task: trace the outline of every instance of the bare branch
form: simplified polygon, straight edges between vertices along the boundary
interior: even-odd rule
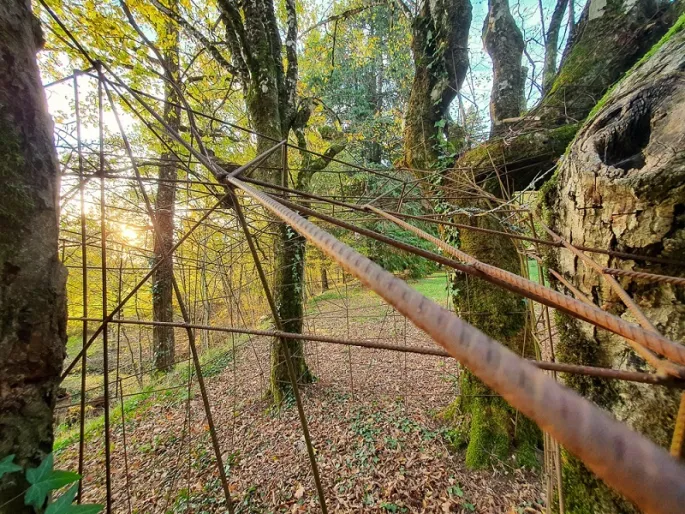
[[[333,22],[343,21],[369,9],[382,5],[385,5],[385,2],[374,2],[374,3],[349,9],[338,14],[330,16],[320,21],[302,32],[301,36],[304,36],[313,30]]]
[[[199,31],[194,25],[177,13],[165,6],[157,0],[152,0],[153,5],[161,12],[186,30],[196,39],[200,42],[203,46],[222,67],[232,74],[238,74],[238,70],[224,57],[214,44]]]

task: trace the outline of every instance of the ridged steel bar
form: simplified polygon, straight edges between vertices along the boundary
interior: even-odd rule
[[[234,506],[230,493],[230,489],[211,409],[208,392],[205,384],[196,344],[195,331],[186,325],[186,332],[205,413],[224,496],[229,514],[234,514]],[[160,237],[161,233],[155,210],[142,182],[139,169],[134,160],[131,146],[122,124],[110,91],[105,82],[105,90],[128,156],[133,167],[141,194],[143,198],[147,213],[156,236]],[[177,303],[183,319],[186,324],[190,322],[190,316],[176,278],[175,270],[171,271],[171,280]],[[121,284],[120,282],[118,302],[121,306]],[[172,252],[163,256],[161,260],[169,258]],[[190,388],[190,378],[187,386]]]
[[[328,512],[315,454],[301,397],[298,384],[298,377],[296,373],[290,349],[285,338],[282,338],[283,347],[287,372],[294,397],[309,458],[320,506],[324,514]],[[256,246],[251,234],[240,203],[237,197],[233,194],[234,209],[244,233],[265,295],[271,311],[274,323],[279,331],[283,332],[283,323],[257,252]],[[229,176],[226,180],[230,181],[233,177]]]
[[[365,348],[376,349],[440,357],[451,357],[446,351],[433,347],[429,348],[421,347],[401,346],[385,343],[362,340],[345,339],[322,335],[294,333],[275,330],[265,330],[229,327],[179,322],[166,322],[146,320],[122,319],[114,319],[109,323],[144,326],[166,326],[219,332],[291,339]],[[543,370],[583,375],[657,385],[660,385],[685,389],[685,381],[660,376],[656,374],[572,364],[545,361],[527,360],[534,366]],[[71,317],[69,321],[83,321],[83,318]],[[99,318],[93,318],[96,322]]]
[[[377,208],[367,205],[368,209],[425,239],[430,241],[443,250],[469,264],[474,268],[492,277],[516,287],[526,296],[537,299],[541,302],[624,337],[634,349],[658,367],[663,368],[675,376],[684,377],[685,370],[679,366],[668,366],[668,362],[655,362],[644,349],[655,352],[678,364],[685,364],[685,346],[675,343],[656,333],[612,315],[596,307],[570,297],[517,275],[480,261],[416,227]]]
[[[450,226],[460,229],[505,236],[514,239],[556,247],[563,247],[561,243],[513,233],[456,223],[424,216],[412,215],[388,210],[384,212],[405,219],[411,219],[427,223]],[[578,245],[573,245],[576,249],[587,252],[603,254],[622,259],[652,262],[674,266],[685,267],[685,261],[629,253]],[[248,183],[286,192],[290,192],[296,195],[359,211],[365,211],[363,206],[349,203],[323,196],[282,187],[251,178],[244,177],[243,180]],[[654,275],[655,277],[676,278],[664,275]],[[479,197],[492,198],[489,196],[481,196]]]
[[[82,346],[84,346],[88,335],[88,321],[84,321],[88,316],[88,292],[87,253],[87,231],[85,205],[84,158],[82,149],[80,104],[78,78],[78,72],[73,73],[73,86],[76,132],[77,142],[79,184],[79,202],[80,208],[79,213],[81,234],[80,235],[82,282],[82,295],[83,303],[82,308],[83,318],[81,334],[82,338]],[[81,362],[81,388],[82,394],[80,400],[79,425],[78,473],[81,477],[78,482],[77,503],[82,503],[83,487],[85,440],[85,413],[86,405],[84,392],[87,382],[87,352],[83,351]]]
[[[628,277],[640,280],[645,280],[651,282],[664,283],[679,286],[685,286],[685,278],[650,273],[631,270],[626,270],[606,267],[602,269],[603,273],[610,275]]]
[[[428,334],[451,355],[465,365],[485,383],[558,440],[609,485],[633,501],[647,513],[680,513],[685,502],[685,467],[676,461],[663,449],[631,430],[573,391],[561,385],[497,342],[411,288],[407,284],[307,220],[261,192],[236,179],[228,179],[229,183],[240,189],[305,237]]]
[[[101,256],[102,268],[101,272],[102,304],[102,334],[103,356],[104,400],[104,433],[106,502],[104,511],[108,514],[112,513],[112,489],[111,466],[110,422],[109,371],[109,353],[107,303],[108,298],[107,277],[106,196],[104,172],[105,165],[104,146],[104,113],[103,90],[103,80],[101,68],[98,63],[96,67],[98,75],[98,122],[99,144],[99,160],[98,169],[100,176],[100,208]]]

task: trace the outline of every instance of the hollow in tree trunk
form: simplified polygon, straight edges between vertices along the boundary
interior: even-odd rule
[[[685,81],[682,71],[685,67],[685,20],[685,15],[648,59],[644,59],[602,102],[595,115],[584,124],[559,171],[544,190],[547,221],[558,234],[576,244],[681,260],[685,250]],[[630,382],[612,381],[565,374],[564,382],[609,411],[619,419],[664,447],[669,447],[681,391]],[[644,372],[653,370],[619,337],[564,315],[556,317],[560,338],[556,350],[560,361]],[[661,333],[674,341],[682,341],[685,334],[685,298],[681,287],[620,277],[621,283],[647,317]],[[580,461],[565,453],[563,473],[567,512],[594,513],[634,513],[636,509],[590,474]],[[549,256],[550,266],[561,272],[569,282],[610,312],[635,323],[633,315],[599,276],[568,252],[556,249]],[[594,253],[591,257],[601,266],[685,277],[684,269],[666,265],[624,260]]]
[[[66,344],[65,270],[58,258],[58,219],[59,169],[53,141],[52,129],[35,55],[43,43],[40,27],[33,15],[28,0],[7,0],[0,3],[0,142],[0,186],[2,193],[0,204],[0,401],[0,459],[14,453],[16,463],[24,467],[36,467],[53,448],[53,413]],[[33,509],[24,505],[23,492],[28,486],[22,473],[9,473],[0,480],[0,514],[32,513]]]

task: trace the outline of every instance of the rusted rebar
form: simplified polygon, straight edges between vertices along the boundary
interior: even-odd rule
[[[594,306],[587,304],[517,275],[485,263],[410,224],[375,207],[367,205],[366,208],[429,241],[450,254],[462,260],[481,272],[502,282],[518,289],[523,295],[623,336],[636,351],[658,369],[663,369],[674,376],[685,377],[685,368],[657,359],[653,352],[658,353],[679,364],[685,363],[685,347],[671,341],[654,331],[629,323]]]
[[[400,346],[388,343],[354,339],[348,339],[312,334],[293,333],[276,330],[264,330],[180,322],[165,322],[148,320],[124,319],[114,319],[109,323],[143,326],[164,326],[221,332],[232,334],[240,334],[326,343],[347,346],[354,346],[362,348],[375,349],[439,357],[450,357],[449,353],[438,348],[430,347]],[[558,372],[591,376],[602,378],[665,386],[685,389],[685,381],[667,377],[663,377],[653,373],[646,373],[590,366],[535,360],[528,360],[531,364],[540,369]],[[78,317],[70,317],[69,321],[84,321]],[[89,318],[88,320],[96,321],[100,318]]]
[[[628,428],[576,393],[562,386],[497,342],[414,290],[370,260],[278,202],[239,180],[229,179],[230,183],[240,189],[309,240],[408,318],[494,390],[500,394],[514,407],[532,419],[543,429],[550,433],[600,477],[647,512],[680,513],[685,500],[685,469],[661,448]]]

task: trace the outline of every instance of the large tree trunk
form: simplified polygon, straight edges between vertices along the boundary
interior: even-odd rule
[[[66,336],[65,271],[58,259],[58,165],[53,142],[52,129],[35,56],[43,41],[37,20],[33,17],[29,0],[9,0],[0,3],[0,142],[0,182],[2,190],[0,205],[0,406],[0,459],[15,453],[15,463],[35,468],[53,448],[53,410],[65,350]],[[22,492],[28,487],[22,473],[11,473],[0,479],[0,513],[34,512],[24,505]]]
[[[549,91],[534,108],[522,119],[509,124],[507,138],[497,138],[466,153],[456,163],[456,174],[465,169],[474,172],[478,179],[493,175],[493,163],[516,191],[525,188],[539,174],[549,170],[563,153],[583,121],[597,102],[614,83],[652,47],[673,23],[685,4],[682,0],[672,3],[657,3],[653,0],[621,1],[589,0],[576,28],[574,40],[568,45],[559,71]]]
[[[524,43],[522,35],[510,11],[508,0],[489,0],[489,11],[484,23],[482,34],[484,44],[491,58],[493,67],[493,85],[490,98],[491,137],[501,134],[505,126],[501,121],[518,117],[522,109],[522,98],[524,97],[525,77],[521,63],[524,49]]]
[[[411,47],[414,60],[415,72],[405,119],[404,144],[404,164],[420,175],[435,167],[441,154],[440,143],[442,134],[446,133],[449,106],[456,96],[468,71],[468,36],[471,19],[471,4],[469,0],[439,0],[435,2],[423,0],[420,5],[418,14],[412,19],[412,40]]]
[[[155,260],[160,260],[172,249],[174,242],[174,222],[176,183],[168,181],[178,179],[178,167],[174,160],[174,155],[167,151],[160,154],[159,179],[155,204],[155,215],[158,229],[154,235],[154,252]],[[153,320],[163,322],[173,322],[173,258],[164,259],[152,276]],[[154,366],[157,371],[167,372],[173,368],[175,360],[175,346],[174,327],[155,325],[153,329],[153,344]],[[178,84],[179,58],[179,51],[178,47],[179,35],[177,24],[171,21],[166,21],[162,42],[167,47],[162,51],[165,60],[164,71],[166,79]],[[171,83],[165,82],[164,87],[165,100],[163,117],[166,123],[174,130],[178,132],[180,128],[181,107],[176,88]],[[173,146],[173,140],[167,137],[167,143]]]
[[[553,229],[563,237],[576,244],[681,259],[685,249],[685,81],[682,71],[685,67],[685,17],[680,17],[680,31],[673,35],[648,59],[641,63],[610,93],[597,113],[580,131],[556,177],[547,191],[545,199]],[[659,444],[669,446],[679,401],[680,391],[627,382],[609,381],[578,376],[565,376],[565,382]],[[648,371],[648,365],[619,337],[567,316],[558,316],[560,336],[556,354],[565,362],[603,366],[634,371]],[[682,341],[685,334],[685,298],[681,287],[627,279],[619,280],[657,329],[673,341]],[[637,511],[591,476],[580,462],[566,455],[564,472],[567,512],[600,513]],[[611,312],[634,322],[633,316],[597,274],[568,252],[559,250],[552,253],[552,263],[572,284]],[[685,276],[685,269],[657,264],[621,260],[602,255],[591,255],[601,266]]]

